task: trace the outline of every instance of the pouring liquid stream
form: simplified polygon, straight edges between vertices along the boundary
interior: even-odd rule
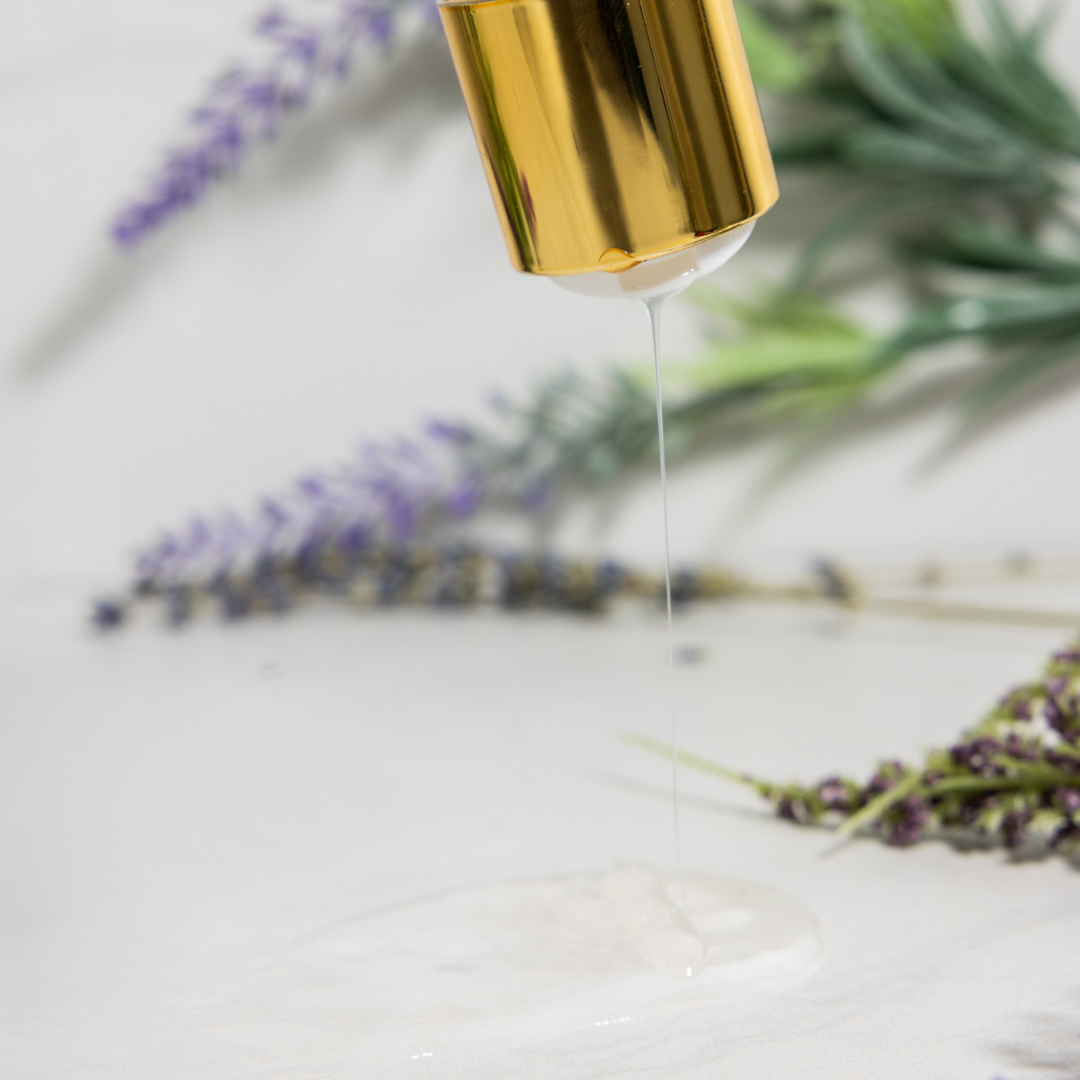
[[[626,1021],[667,1035],[671,1028],[705,1033],[715,1026],[716,1009],[730,1006],[732,985],[801,977],[817,965],[823,949],[815,918],[800,902],[768,887],[685,870],[681,847],[673,612],[660,347],[660,317],[664,302],[709,267],[707,246],[672,256],[666,267],[646,263],[626,273],[583,275],[557,282],[575,292],[642,301],[648,312],[652,332],[664,539],[672,805],[676,874],[663,874],[648,865],[626,864],[595,874],[485,884],[387,908],[333,926],[277,958],[258,976],[265,998],[245,990],[243,1001],[259,1000],[259,1044],[270,1045],[315,1023],[337,1038],[345,1016],[352,1028],[384,1041],[384,1055],[400,1055],[400,1033],[415,1035],[417,1049],[424,1050],[438,1037],[457,1047],[463,1029],[487,1034],[493,1016],[535,1044],[534,1021],[562,1039],[570,1022],[580,1029]],[[716,253],[726,259],[745,241],[749,228]],[[703,975],[688,998],[680,986]],[[281,1012],[268,1017],[264,1000]],[[641,978],[660,971],[675,978]]]
[[[651,880],[647,899],[644,892],[631,901],[630,892],[620,893],[633,912],[634,934],[641,952],[652,964],[680,977],[693,977],[714,966],[741,966],[743,958],[754,957],[765,964],[782,963],[803,970],[818,955],[820,942],[808,913],[793,901],[790,911],[774,924],[767,905],[749,897],[729,907],[702,900],[701,885],[707,879],[719,885],[722,880],[685,873],[682,847],[679,782],[679,736],[677,719],[671,558],[663,396],[660,349],[661,315],[666,301],[729,260],[745,243],[755,225],[752,221],[705,242],[614,272],[606,270],[552,278],[561,287],[584,296],[641,301],[649,315],[653,349],[665,572],[664,581],[667,628],[667,703],[675,873],[665,879],[649,868],[618,870],[610,885],[622,890],[636,871]],[[737,891],[751,886],[726,883]]]
[[[675,677],[670,538],[666,477],[666,459],[661,371],[660,364],[660,318],[663,305],[671,293],[642,300],[649,315],[653,349],[655,388],[664,547],[666,616],[667,626],[669,735],[671,747],[671,778],[674,842],[679,893],[678,911],[686,905],[686,887],[682,853],[679,812],[678,763],[678,736],[675,700]]]

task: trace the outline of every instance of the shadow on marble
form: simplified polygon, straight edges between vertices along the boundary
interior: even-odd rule
[[[1014,1074],[1011,1070],[1017,1070],[1015,1080],[1034,1075],[1051,1080],[1080,1080],[1080,1022],[1075,1009],[1080,1003],[1080,993],[1075,996],[1074,1010],[1069,1013],[1029,1013],[1023,1024],[1024,1033],[1001,1043],[996,1049],[1008,1063],[999,1080],[1014,1080]]]

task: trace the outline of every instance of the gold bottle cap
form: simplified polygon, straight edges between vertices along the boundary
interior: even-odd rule
[[[511,258],[517,269],[535,274],[566,275],[604,270],[619,272],[735,228],[763,214],[778,198],[776,179],[731,0],[480,0],[439,6]]]

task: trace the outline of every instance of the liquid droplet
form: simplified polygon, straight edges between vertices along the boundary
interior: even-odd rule
[[[598,261],[599,268],[604,272],[613,273],[619,273],[631,269],[639,264],[640,260],[634,259],[629,253],[622,249],[613,247],[606,250],[600,257]]]

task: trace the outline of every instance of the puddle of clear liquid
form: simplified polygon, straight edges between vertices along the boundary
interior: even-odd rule
[[[613,1027],[672,1031],[672,1025],[708,1025],[735,1002],[745,1009],[755,987],[766,995],[813,970],[822,952],[816,920],[798,900],[764,886],[685,873],[685,904],[677,905],[680,881],[645,866],[625,866],[600,874],[488,885],[387,909],[319,932],[245,974],[236,986],[226,1025],[254,1046],[286,1057],[313,1048],[337,1061],[382,1061],[391,1076],[391,1062],[412,1060],[411,1054],[458,1053],[480,1044],[504,1047],[541,1039],[563,1047],[576,1031]]]

